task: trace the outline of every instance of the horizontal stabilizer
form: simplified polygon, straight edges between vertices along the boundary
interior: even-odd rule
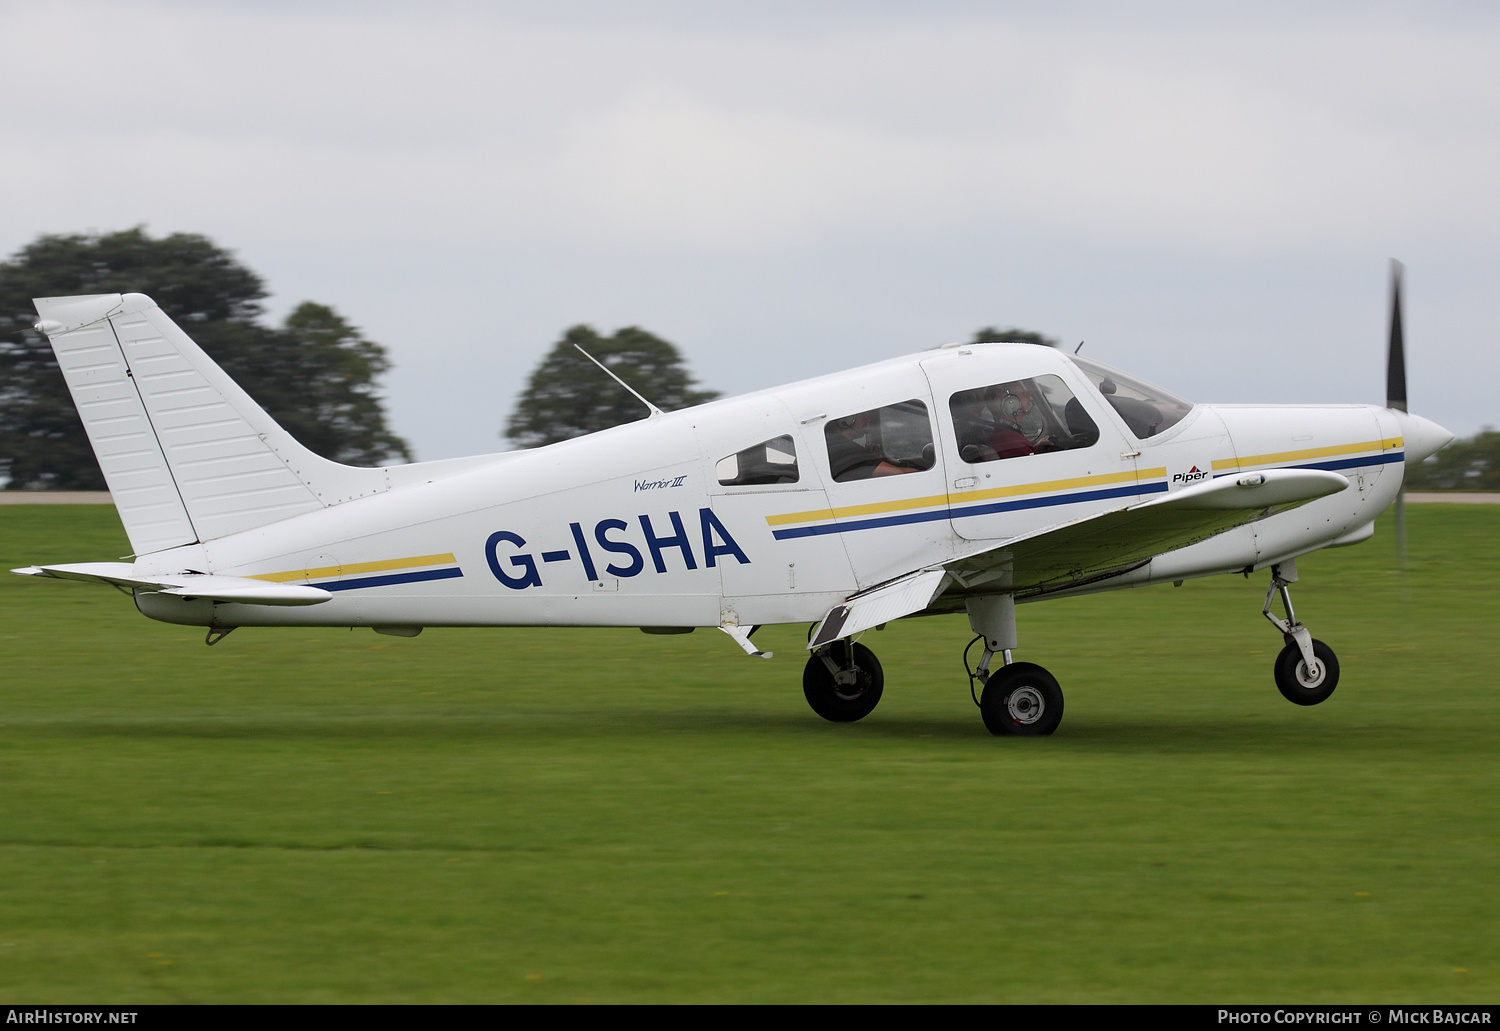
[[[315,587],[275,584],[253,579],[187,572],[163,576],[140,577],[131,563],[104,562],[27,567],[10,570],[16,574],[102,583],[123,588],[170,595],[184,598],[258,605],[301,606],[318,604],[332,599],[332,593]]]
[[[819,624],[808,645],[808,649],[816,649],[835,641],[925,609],[939,592],[947,573],[942,569],[920,571],[853,597],[830,611]]]
[[[1136,568],[1159,554],[1196,544],[1232,529],[1347,489],[1350,481],[1336,472],[1305,469],[1273,469],[1260,472],[1226,476],[1138,504],[1055,526],[954,561],[945,566],[963,588],[1026,595],[1066,589]]]

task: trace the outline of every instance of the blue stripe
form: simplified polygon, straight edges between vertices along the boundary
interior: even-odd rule
[[[1073,494],[1024,499],[1015,501],[988,503],[951,510],[954,517],[985,515],[1006,511],[1024,510],[1083,502],[1164,492],[1168,489],[1167,483],[1163,481],[1149,484],[1137,484],[1124,487],[1104,489]]]
[[[456,578],[463,577],[460,567],[365,577],[355,579],[315,583],[310,585],[332,592],[372,587]]]
[[[1404,462],[1404,452],[1392,452],[1375,456],[1300,465],[1294,468],[1325,470],[1333,471],[1341,469],[1375,465],[1398,463]]]
[[[773,531],[773,538],[781,540],[919,523],[1021,510],[1067,505],[1090,501],[1162,492],[1168,490],[1166,482],[1159,482],[1061,495],[979,504],[958,508],[950,507],[926,512],[829,523]]]
[[[779,540],[837,533],[856,530],[942,520],[949,518],[949,510],[944,508],[925,512],[844,522],[838,522],[773,531],[773,537]]]
[[[1275,468],[1324,470],[1332,471],[1376,465],[1402,463],[1405,459],[1403,450],[1376,455]],[[1225,476],[1240,475],[1248,471],[1242,469],[1215,475],[1215,479]],[[1257,471],[1272,471],[1270,470],[1253,470]]]

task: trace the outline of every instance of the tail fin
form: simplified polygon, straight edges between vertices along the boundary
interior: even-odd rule
[[[385,471],[344,466],[316,456],[294,440],[145,295],[132,293],[34,299],[42,320],[37,327],[48,335],[133,548],[138,555],[217,538],[388,489]]]

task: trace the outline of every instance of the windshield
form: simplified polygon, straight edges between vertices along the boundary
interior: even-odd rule
[[[1072,355],[1074,362],[1117,412],[1137,438],[1144,439],[1157,435],[1181,421],[1193,407],[1191,403],[1167,391],[1097,362]]]

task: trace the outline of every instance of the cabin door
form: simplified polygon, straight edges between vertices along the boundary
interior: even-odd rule
[[[1135,448],[1127,442],[1089,384],[1070,362],[1049,348],[1032,345],[981,345],[946,349],[921,363],[931,388],[948,491],[948,509],[952,527],[960,537],[973,540],[1008,539],[1132,502],[1141,496]]]

